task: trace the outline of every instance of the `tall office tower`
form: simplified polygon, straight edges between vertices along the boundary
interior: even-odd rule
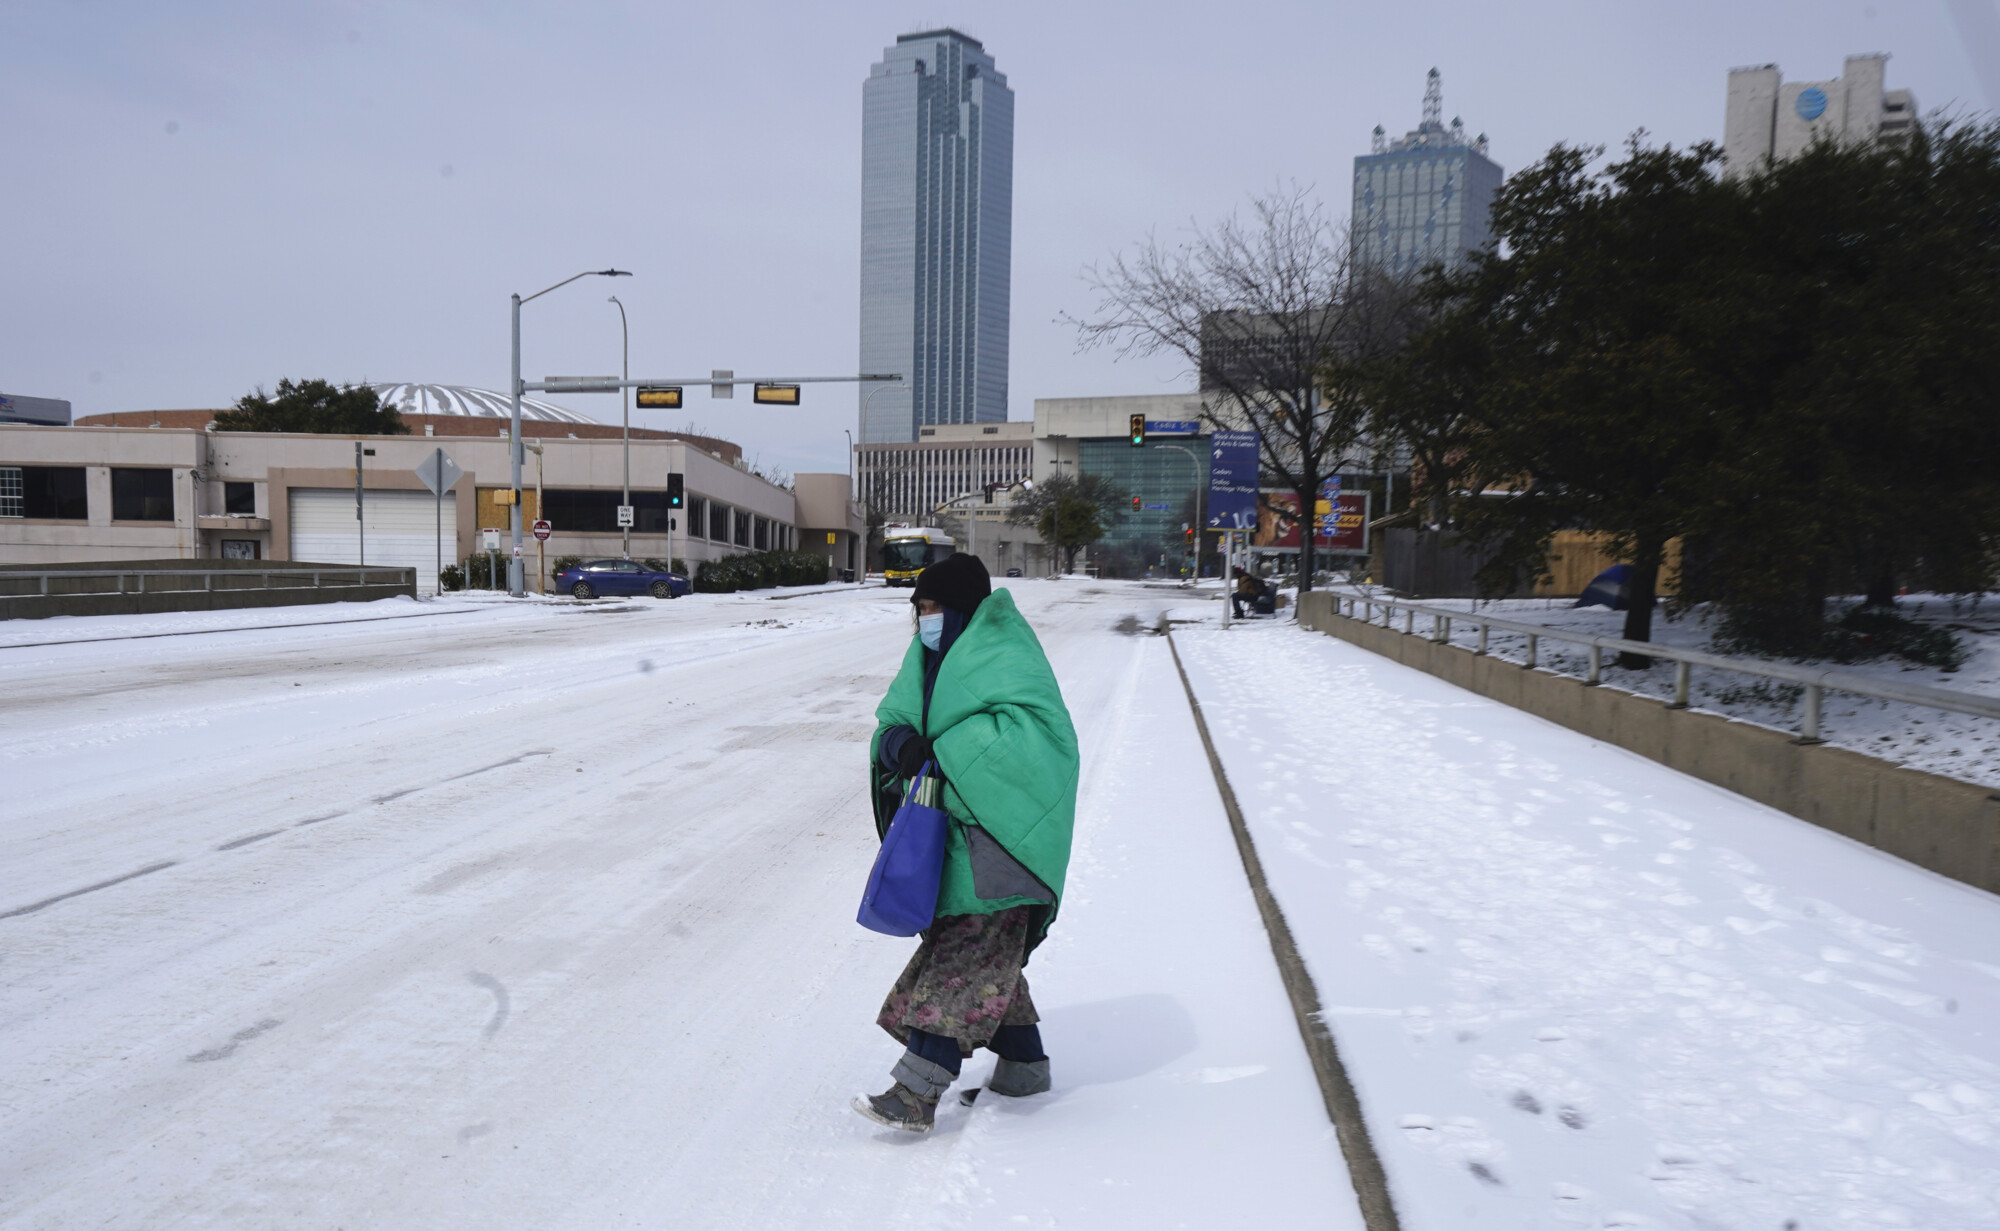
[[[864,82],[859,370],[902,373],[909,388],[862,385],[862,442],[915,441],[921,426],[998,422],[1007,419],[1009,328],[1013,93],[980,42],[949,28],[900,36]]]
[[[1910,90],[1884,90],[1886,54],[1847,56],[1841,77],[1833,81],[1785,83],[1776,64],[1734,69],[1729,72],[1725,120],[1724,157],[1726,174],[1739,175],[1752,170],[1762,161],[1796,156],[1817,139],[1894,142],[1906,138],[1913,126],[1917,107]]]
[[[1397,275],[1412,274],[1434,261],[1453,265],[1492,242],[1490,207],[1503,179],[1502,169],[1487,157],[1488,140],[1483,133],[1468,143],[1462,120],[1455,117],[1448,127],[1441,122],[1441,78],[1435,67],[1428,74],[1421,124],[1401,139],[1389,142],[1381,125],[1374,128],[1371,154],[1355,158],[1352,215],[1359,261]]]

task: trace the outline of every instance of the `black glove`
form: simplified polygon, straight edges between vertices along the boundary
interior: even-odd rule
[[[925,763],[933,758],[933,750],[931,742],[926,738],[913,732],[910,736],[905,739],[898,751],[898,771],[903,778],[913,778],[922,768]]]

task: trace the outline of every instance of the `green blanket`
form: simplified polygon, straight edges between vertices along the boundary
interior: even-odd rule
[[[877,712],[879,725],[870,745],[871,780],[879,833],[885,832],[900,797],[900,782],[879,767],[875,755],[884,730],[899,723],[916,728],[930,737],[946,783],[941,804],[954,818],[940,890],[937,915],[988,914],[1026,903],[1047,903],[1030,944],[1039,943],[1058,911],[1071,847],[1079,771],[1077,739],[1059,688],[1038,640],[1008,591],[999,588],[984,600],[945,656],[933,686],[927,729],[923,717],[924,649],[914,636],[901,668]],[[972,864],[984,841],[977,826],[1048,891],[979,898]],[[980,868],[989,887],[999,878],[985,874],[993,861],[985,859]]]

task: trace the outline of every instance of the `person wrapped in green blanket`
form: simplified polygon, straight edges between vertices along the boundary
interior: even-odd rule
[[[1076,734],[1043,648],[1007,590],[995,591],[979,558],[961,552],[923,570],[912,592],[918,627],[898,674],[877,711],[878,727],[871,743],[871,792],[879,838],[886,831],[908,782],[927,761],[943,779],[941,805],[952,818],[935,920],[882,1006],[877,1023],[906,1047],[886,1093],[855,1098],[854,1109],[879,1124],[916,1133],[931,1130],[939,1100],[974,1050],[986,1046],[1000,1057],[987,1089],[1019,1098],[1050,1089],[1050,1073],[1023,967],[1058,915],[1071,846],[1079,770]]]

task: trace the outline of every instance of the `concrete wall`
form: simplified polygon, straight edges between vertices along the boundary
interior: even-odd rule
[[[100,592],[107,580],[94,578],[49,578],[50,595],[21,592],[39,590],[39,569],[33,566],[0,566],[0,619],[36,619],[56,616],[121,615],[367,601],[396,597],[415,597],[415,570],[403,569],[401,582],[359,585],[336,584],[353,576],[353,566],[326,565],[326,585],[314,587],[310,578],[272,577],[270,586],[262,585],[264,569],[295,567],[259,561],[207,561],[178,565],[168,561],[136,559],[92,564],[91,569],[173,569],[186,572],[186,576],[145,578],[147,593],[137,593],[137,579],[124,580],[134,593]],[[225,574],[209,580],[203,573]]]
[[[1300,625],[1334,636],[1472,691],[1650,759],[1975,887],[2000,894],[2000,797],[1990,788],[1901,767],[1845,749],[1796,743],[1785,733],[1715,715],[1671,708],[1667,703],[1545,672],[1400,632],[1334,614],[1333,595],[1317,591],[1301,599]]]

